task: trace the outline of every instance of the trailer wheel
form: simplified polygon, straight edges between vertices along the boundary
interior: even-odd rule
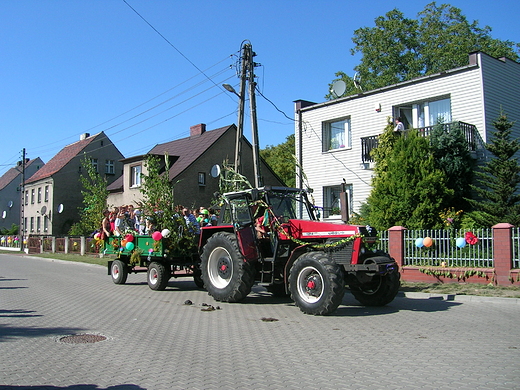
[[[202,280],[207,291],[216,301],[233,302],[238,302],[248,295],[254,283],[254,270],[251,264],[243,259],[239,249],[236,237],[233,234],[225,232],[218,232],[210,237],[204,247],[201,259]]]
[[[152,290],[161,291],[166,289],[170,276],[166,268],[163,264],[156,262],[151,262],[149,266],[148,265],[147,278],[148,285]]]
[[[366,306],[383,306],[393,301],[398,292],[400,285],[400,273],[396,270],[386,275],[375,275],[368,281],[361,283],[359,281],[349,284],[351,292],[357,301]]]
[[[291,293],[291,297],[303,313],[316,315],[325,315],[334,312],[340,304],[344,295],[345,287],[343,271],[336,263],[331,260],[322,252],[308,252],[299,257],[295,262],[291,268],[289,278],[289,288]]]
[[[112,281],[116,284],[125,284],[128,276],[128,269],[126,264],[120,260],[116,260],[112,262],[111,269],[111,273]]]

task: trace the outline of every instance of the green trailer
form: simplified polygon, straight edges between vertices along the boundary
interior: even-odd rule
[[[203,287],[200,268],[200,258],[194,245],[194,251],[173,248],[169,239],[162,237],[158,240],[151,236],[145,235],[127,235],[116,237],[110,237],[104,242],[103,253],[109,255],[116,255],[117,259],[108,262],[108,273],[115,284],[125,284],[129,273],[147,272],[147,285],[153,290],[164,290],[172,277],[192,277],[196,285],[201,288]]]

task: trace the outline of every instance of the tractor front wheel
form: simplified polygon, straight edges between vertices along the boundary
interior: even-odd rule
[[[342,269],[336,263],[329,259],[327,255],[322,252],[307,252],[297,259],[291,268],[289,278],[289,288],[291,293],[291,297],[303,313],[317,315],[325,315],[334,312],[340,304],[344,295],[345,289],[344,277]]]

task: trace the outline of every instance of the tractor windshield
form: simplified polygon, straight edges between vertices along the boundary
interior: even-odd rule
[[[287,189],[285,190],[275,190],[267,192],[268,202],[276,216],[284,217],[287,219],[294,219],[298,218],[315,220],[313,211],[310,207],[305,192]]]

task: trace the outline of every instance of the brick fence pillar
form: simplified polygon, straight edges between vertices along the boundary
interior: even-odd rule
[[[389,241],[388,245],[389,249],[389,253],[392,258],[394,258],[400,268],[402,268],[404,261],[404,255],[405,251],[404,244],[404,232],[407,228],[400,226],[395,226],[390,228],[388,232]]]
[[[509,278],[512,267],[512,229],[513,225],[506,223],[500,223],[493,226],[493,247],[494,267],[496,275],[496,284],[504,286],[510,284]]]

